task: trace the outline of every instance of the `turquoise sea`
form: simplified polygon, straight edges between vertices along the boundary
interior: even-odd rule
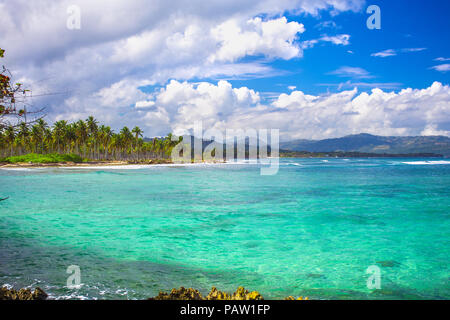
[[[142,299],[181,286],[197,288],[206,295],[212,286],[231,292],[240,286],[259,291],[266,298],[280,299],[289,295],[307,296],[313,299],[450,299],[450,161],[439,159],[282,159],[277,176],[261,176],[259,165],[241,163],[237,164],[100,168],[38,169],[0,170],[0,198],[10,196],[8,200],[0,202],[0,284],[16,288],[40,286],[54,298],[111,299]],[[381,268],[381,290],[367,289],[367,268],[373,264]],[[77,289],[66,288],[67,268],[71,265],[79,265],[81,272],[81,287]]]

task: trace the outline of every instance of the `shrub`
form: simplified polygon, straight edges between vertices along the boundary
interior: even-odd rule
[[[31,153],[26,155],[9,157],[1,160],[3,162],[12,163],[21,163],[19,162],[28,163],[52,163],[69,162],[73,162],[77,163],[82,162],[83,159],[78,155],[72,154],[39,154]]]

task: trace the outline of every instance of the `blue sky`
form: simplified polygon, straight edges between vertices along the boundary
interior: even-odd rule
[[[370,1],[370,4],[378,5],[381,10],[382,26],[381,30],[369,30],[366,26],[366,20],[370,15],[364,12],[347,12],[332,17],[328,11],[321,12],[320,16],[300,15],[286,15],[290,21],[297,21],[305,25],[306,32],[302,34],[301,39],[308,40],[320,38],[324,34],[350,34],[350,44],[346,46],[334,46],[325,42],[305,51],[303,57],[286,61],[278,59],[269,63],[275,68],[284,71],[286,75],[242,81],[231,81],[234,86],[246,85],[259,91],[276,92],[284,92],[286,86],[294,86],[311,94],[320,94],[325,91],[336,92],[340,83],[368,83],[367,87],[359,86],[361,90],[371,90],[370,84],[383,84],[389,89],[398,91],[403,88],[426,88],[435,81],[448,83],[450,73],[440,72],[429,68],[446,62],[433,61],[438,57],[449,58],[450,48],[449,34],[450,22],[448,15],[450,11],[450,2],[438,0],[431,2],[416,0],[411,1],[397,0],[393,1]],[[340,77],[331,73],[346,65],[368,71],[369,77],[365,78],[346,76]],[[396,55],[383,58],[370,56],[372,54],[390,49],[396,50]],[[424,48],[426,50],[406,53],[401,50],[410,48]]]
[[[181,133],[192,128],[196,121],[202,121],[204,129],[279,129],[282,140],[331,138],[364,132],[381,135],[450,135],[450,50],[448,38],[450,2],[446,0],[420,1],[393,0],[389,1],[349,0],[171,0],[96,0],[60,0],[12,1],[0,0],[0,47],[6,49],[5,63],[18,81],[32,89],[34,97],[29,102],[36,107],[45,107],[49,124],[62,119],[74,121],[92,116],[118,130],[123,126],[141,126],[146,136],[164,135],[170,132]],[[370,30],[365,26],[369,15],[365,11],[372,4],[381,8],[381,30]]]

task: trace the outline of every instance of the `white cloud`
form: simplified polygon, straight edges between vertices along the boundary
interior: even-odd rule
[[[430,68],[440,72],[446,72],[450,71],[450,64],[440,64],[442,65],[437,65]]]
[[[111,108],[123,107],[126,106],[133,105],[137,99],[142,99],[146,96],[143,92],[138,89],[139,84],[135,82],[126,80],[122,80],[116,83],[115,83],[109,87],[101,89],[93,96],[99,99],[98,100],[101,106]]]
[[[374,78],[373,77],[369,72],[362,68],[357,67],[343,66],[336,70],[329,73],[329,74],[334,75],[336,75],[342,77],[346,77],[357,78],[361,79]]]
[[[419,52],[427,50],[427,48],[403,48],[405,49],[401,49],[401,51],[406,53],[413,52]]]
[[[229,20],[211,30],[212,36],[218,45],[218,50],[209,57],[208,61],[212,62],[219,61],[234,61],[245,56],[264,55],[270,58],[276,58],[289,59],[302,56],[302,49],[294,42],[299,34],[303,33],[305,29],[303,25],[297,22],[288,22],[285,17],[268,21],[264,21],[258,17],[241,24],[236,20]]]
[[[438,126],[434,125],[427,125],[423,131],[422,130],[421,135],[428,136],[450,136],[450,131],[446,130],[437,130],[436,127]]]
[[[144,101],[137,101],[135,104],[135,108],[144,108],[153,107],[155,105],[154,101],[142,100]]]
[[[378,82],[353,82],[355,81],[348,80],[348,81],[337,83],[323,83],[319,84],[320,86],[331,87],[336,87],[339,91],[343,89],[356,88],[354,87],[363,88],[370,88],[391,89],[397,89],[403,85],[402,83],[392,82],[384,82],[386,83]]]
[[[321,9],[334,13],[361,9],[365,0],[310,0],[188,1],[138,0],[118,1],[98,0],[28,1],[24,0],[0,1],[0,37],[7,46],[5,62],[18,78],[28,78],[36,96],[42,92],[70,92],[66,95],[54,96],[37,102],[48,107],[49,121],[60,119],[77,120],[92,114],[115,128],[125,125],[140,125],[148,136],[165,134],[173,130],[189,127],[196,120],[203,119],[205,127],[227,128],[232,127],[280,128],[285,137],[322,138],[360,132],[379,134],[419,134],[423,132],[449,132],[449,87],[436,83],[426,90],[410,89],[395,93],[375,89],[369,94],[350,90],[324,96],[309,95],[294,89],[288,94],[277,95],[272,105],[264,104],[260,93],[245,87],[233,88],[229,82],[223,81],[213,84],[201,81],[195,84],[186,80],[225,78],[235,79],[273,75],[278,72],[265,62],[271,58],[286,59],[301,57],[303,49],[325,42],[344,46],[350,43],[350,35],[324,35],[317,39],[299,42],[299,36],[305,31],[302,23],[286,20],[287,13],[319,15]],[[66,29],[67,7],[73,3],[81,7],[82,30],[71,31]],[[339,75],[362,79],[372,77],[365,69],[341,69]],[[149,94],[137,88],[151,85],[164,85],[163,89]],[[263,56],[257,61],[241,60],[250,55]],[[363,82],[351,84],[363,86]]]
[[[308,49],[313,47],[317,44],[321,42],[329,42],[333,44],[338,45],[346,46],[350,44],[350,40],[349,42],[351,36],[347,34],[341,34],[333,36],[324,35],[320,38],[318,39],[306,40],[302,42],[302,48],[304,49]]]
[[[397,53],[407,53],[420,52],[428,49],[426,48],[405,48],[397,50],[391,49],[390,49],[375,53],[371,54],[371,56],[376,57],[384,58],[386,57],[395,56],[399,54]]]
[[[349,39],[350,39],[350,35],[346,34],[341,34],[334,36],[330,36],[326,35],[320,38],[321,41],[330,42],[336,45],[341,45],[345,46],[350,44]]]
[[[371,54],[371,56],[375,57],[379,57],[383,58],[392,56],[396,56],[397,55],[396,51],[392,49],[388,49],[383,51]]]
[[[276,75],[278,71],[273,69],[267,64],[267,60],[247,62],[236,61],[249,55],[261,55],[264,59],[271,58],[291,59],[302,55],[302,49],[297,39],[304,30],[302,23],[287,20],[282,14],[289,13],[318,15],[321,10],[331,10],[335,13],[350,10],[356,11],[362,8],[364,0],[266,0],[232,1],[174,0],[169,2],[162,0],[153,0],[150,5],[146,0],[98,0],[94,2],[87,0],[71,0],[53,1],[49,0],[29,1],[24,0],[8,1],[0,0],[0,10],[2,14],[0,21],[0,39],[7,45],[5,63],[14,73],[16,77],[29,79],[35,95],[46,92],[70,92],[69,95],[38,101],[50,106],[47,110],[51,119],[65,111],[58,107],[65,101],[78,100],[79,106],[69,110],[73,114],[82,114],[91,107],[86,106],[94,93],[103,94],[112,97],[106,90],[124,79],[128,81],[165,84],[169,79],[231,78],[235,79]],[[68,5],[78,5],[81,10],[81,30],[68,30],[66,26]],[[124,97],[116,103],[129,103]],[[238,46],[235,39],[242,41]]]
[[[164,121],[170,129],[179,133],[191,129],[195,121],[202,120],[205,129],[212,128],[222,130],[226,128],[279,128],[283,139],[301,138],[316,139],[341,136],[363,132],[381,135],[406,135],[437,134],[450,135],[450,87],[437,82],[425,89],[405,89],[398,92],[388,92],[375,88],[369,93],[359,93],[356,88],[325,96],[308,95],[301,91],[293,91],[288,94],[282,93],[270,104],[262,104],[259,93],[245,87],[233,88],[230,83],[223,81],[213,84],[204,82],[198,83],[180,82],[173,80],[165,87],[155,94],[154,102],[160,113],[167,117]],[[149,112],[144,118],[153,119],[155,112]]]
[[[301,45],[302,47],[302,49],[308,49],[313,48],[318,42],[319,44],[319,40],[317,39],[311,39],[313,40],[308,40],[302,41]]]
[[[440,61],[441,62],[450,61],[450,58],[439,57],[433,60],[436,61]]]
[[[293,139],[297,138],[318,139],[341,136],[363,132],[381,135],[428,135],[441,134],[450,136],[450,86],[436,82],[426,89],[405,89],[398,92],[390,92],[375,88],[368,93],[364,92],[358,93],[357,86],[365,87],[365,83],[349,83],[346,87],[354,85],[352,89],[328,95],[310,95],[298,90],[274,95],[272,104],[264,103],[260,96],[263,94],[245,87],[234,88],[228,81],[220,81],[216,83],[200,82],[193,83],[171,80],[166,86],[148,94],[132,94],[136,102],[128,108],[109,108],[106,113],[103,98],[116,105],[112,98],[123,99],[123,94],[112,95],[113,87],[128,92],[126,84],[118,83],[100,94],[96,93],[83,100],[79,98],[70,98],[65,101],[63,107],[64,112],[57,119],[77,120],[92,114],[114,127],[128,124],[141,126],[147,136],[163,135],[169,132],[184,132],[193,126],[194,122],[202,120],[205,129],[212,128],[222,130],[229,128],[274,128],[279,129],[283,139]],[[121,116],[117,117],[115,111],[119,111]],[[78,108],[85,103],[85,109]]]
[[[319,30],[328,29],[340,29],[341,27],[336,24],[337,23],[331,20],[327,20],[329,21],[324,21],[319,23],[314,27],[318,29]]]

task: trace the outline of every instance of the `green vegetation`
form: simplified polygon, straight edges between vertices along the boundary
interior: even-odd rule
[[[53,160],[55,154],[66,157],[75,155],[84,159],[109,161],[113,160],[128,161],[146,161],[158,159],[168,159],[174,146],[178,144],[182,137],[172,142],[172,134],[162,138],[155,138],[144,141],[143,132],[139,127],[135,127],[131,130],[127,127],[123,127],[117,134],[108,126],[98,124],[97,120],[91,116],[85,121],[81,120],[72,123],[62,120],[55,122],[51,128],[43,119],[39,119],[35,124],[30,127],[26,123],[22,123],[16,127],[8,126],[0,130],[0,158],[29,155],[29,153],[40,154],[41,158],[48,157]]]
[[[77,163],[82,162],[82,158],[78,155],[72,154],[40,154],[30,153],[30,154],[19,156],[14,156],[5,158],[0,160],[0,162],[4,162],[13,164],[16,163],[54,163],[69,162],[73,162]]]

